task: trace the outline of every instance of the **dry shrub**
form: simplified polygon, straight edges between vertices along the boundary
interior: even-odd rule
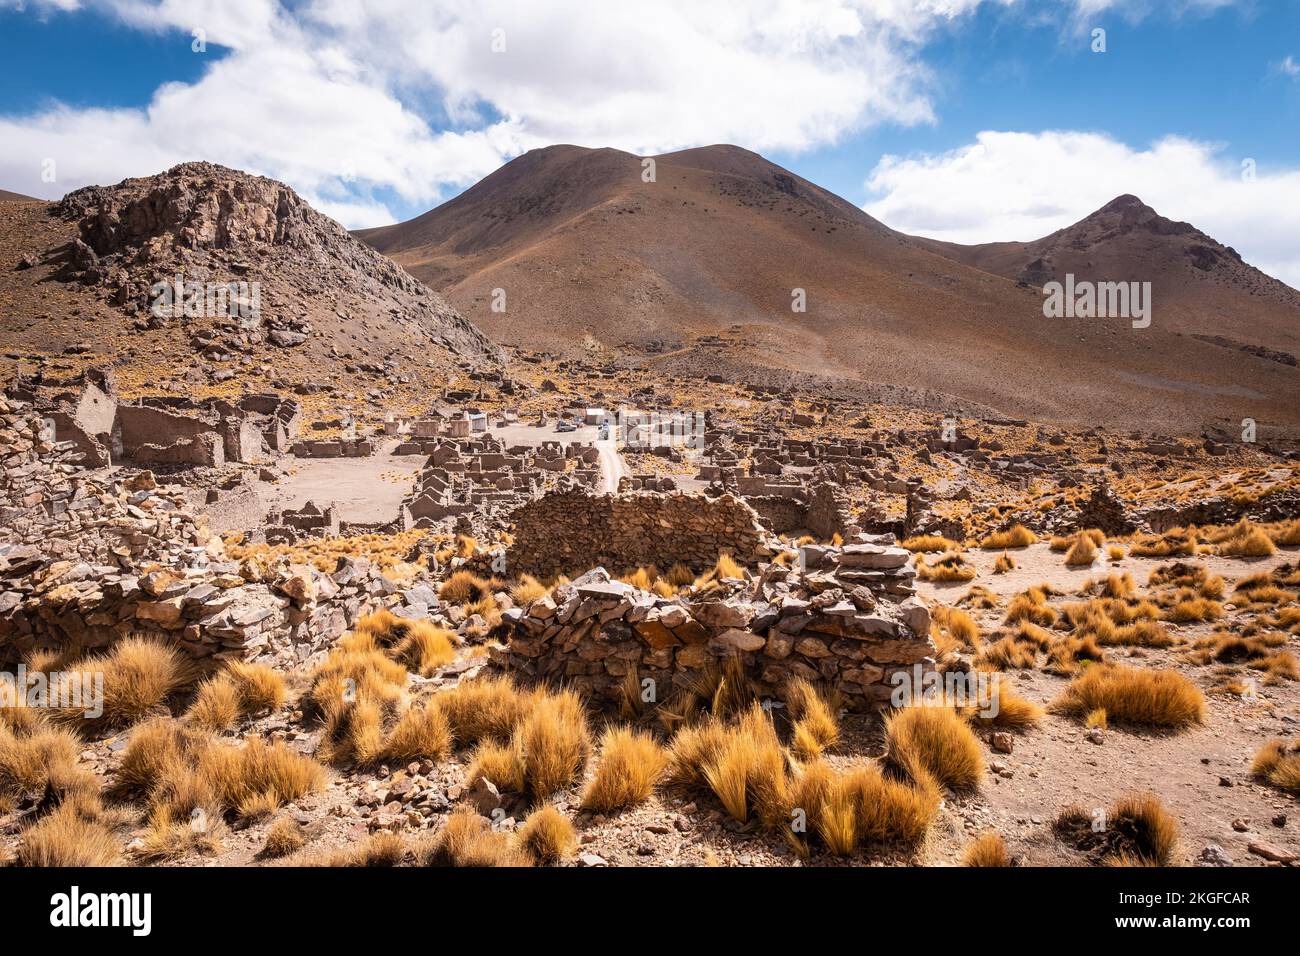
[[[979,542],[979,548],[987,550],[1001,550],[1021,548],[1027,547],[1037,541],[1038,537],[1022,524],[1016,523],[1008,529],[990,534]]]
[[[1034,726],[1041,722],[1044,712],[1043,708],[1034,702],[1018,695],[1002,680],[995,677],[990,701],[981,701],[979,706],[964,708],[964,715],[971,719],[990,726],[1017,729],[1023,729]]]
[[[1024,621],[1043,627],[1050,627],[1057,622],[1057,613],[1047,602],[1047,595],[1041,587],[1032,587],[1013,598],[1009,606],[1004,620],[1008,625]]]
[[[1223,605],[1217,601],[1201,597],[1180,600],[1165,613],[1166,620],[1175,623],[1190,623],[1214,621],[1220,618],[1223,612]]]
[[[574,854],[578,843],[577,836],[572,823],[554,805],[546,804],[529,815],[518,831],[517,838],[521,847],[540,865],[551,865],[561,862]]]
[[[439,599],[446,603],[459,605],[478,601],[491,596],[490,582],[469,571],[459,570],[450,575],[440,586],[438,594]]]
[[[442,759],[450,754],[453,741],[449,723],[437,699],[412,706],[401,715],[375,756],[377,762],[405,763],[417,758]]]
[[[199,778],[209,784],[224,812],[238,812],[242,806],[246,810],[265,805],[273,799],[277,807],[319,789],[325,781],[325,769],[311,758],[296,752],[279,742],[269,745],[254,737],[238,747],[214,743],[199,752],[197,771]]]
[[[87,817],[72,807],[60,807],[38,820],[23,832],[15,861],[19,866],[34,867],[104,867],[117,865],[121,858],[121,848],[111,830],[97,819]]]
[[[1133,540],[1130,546],[1130,555],[1137,557],[1195,556],[1197,552],[1197,539],[1195,533],[1190,530],[1179,530],[1160,535],[1149,535],[1139,537]]]
[[[916,560],[917,575],[920,580],[936,582],[963,582],[973,580],[977,573],[975,568],[967,562],[959,553],[950,552],[943,555],[937,560],[931,563],[918,556]]]
[[[583,797],[582,804],[583,808],[599,811],[611,811],[637,805],[649,799],[657,780],[667,764],[668,758],[662,747],[648,734],[624,727],[606,729],[600,741],[600,759],[594,776]]]
[[[1276,546],[1268,534],[1261,528],[1244,519],[1233,526],[1224,537],[1217,539],[1219,554],[1230,557],[1267,557],[1276,553]]]
[[[81,748],[80,742],[75,735],[65,729],[48,726],[39,719],[13,729],[0,723],[0,801],[14,803],[23,796],[44,791],[50,783],[51,776],[61,770],[70,771],[76,764]]]
[[[305,845],[306,840],[301,827],[292,817],[282,816],[274,822],[268,830],[264,844],[259,855],[265,858],[281,858],[295,853]]]
[[[269,666],[239,661],[231,661],[226,664],[226,671],[235,683],[239,691],[241,716],[276,710],[283,705],[287,692],[284,677]]]
[[[732,555],[724,553],[719,555],[714,568],[717,578],[721,579],[728,578],[743,580],[747,578],[747,574],[743,566],[736,561]]]
[[[787,802],[787,781],[785,771],[785,757],[771,721],[758,704],[754,704],[739,717],[734,726],[720,728],[722,732],[702,739],[706,752],[699,754],[704,759],[698,768],[698,776],[708,786],[733,818],[743,822],[748,820],[752,809],[766,826],[774,827],[785,823]],[[677,738],[674,738],[674,762],[678,767],[685,752],[676,750]],[[688,737],[688,748],[702,742]]]
[[[90,727],[95,730],[127,727],[147,717],[167,714],[165,703],[174,694],[189,684],[193,677],[190,663],[176,648],[150,638],[134,635],[119,642],[106,655],[85,659],[70,666],[69,671],[80,673],[103,672],[103,714],[95,720],[88,720],[82,709],[74,708],[56,713],[61,720]],[[51,687],[51,697],[57,692]]]
[[[425,620],[408,622],[405,635],[392,651],[395,659],[424,677],[434,676],[435,671],[455,660],[457,637],[454,632]]]
[[[942,651],[946,649],[966,649],[977,651],[982,647],[983,641],[978,625],[973,617],[967,611],[943,605],[937,605],[931,609],[931,631],[937,647]]]
[[[840,703],[836,695],[829,689],[819,689],[803,678],[796,678],[786,686],[785,697],[792,723],[792,748],[799,759],[814,759],[838,742],[840,733],[837,715]]]
[[[681,588],[692,584],[695,579],[694,573],[685,565],[681,563],[676,563],[669,570],[666,576],[667,582],[675,588]]]
[[[344,848],[303,861],[304,866],[338,868],[391,868],[401,866],[406,860],[408,848],[400,834],[382,832],[371,835],[361,844]]]
[[[463,683],[437,696],[438,705],[447,718],[457,745],[472,745],[486,738],[501,741],[508,740],[529,706],[530,695],[521,693],[507,677],[487,677]]]
[[[1300,793],[1300,742],[1280,739],[1273,739],[1264,744],[1254,756],[1251,768],[1252,775],[1274,786],[1292,793]]]
[[[979,836],[968,846],[963,855],[962,865],[968,867],[1010,867],[1011,863],[1003,838],[997,832],[985,832]]]
[[[534,800],[540,801],[561,788],[569,785],[581,776],[591,750],[590,736],[582,700],[572,690],[563,690],[539,698],[517,728],[515,735],[527,789]]]
[[[525,607],[549,593],[548,588],[531,575],[524,574],[510,590],[510,596],[514,604],[519,607]]]
[[[967,791],[977,789],[984,773],[984,758],[978,741],[971,729],[950,706],[914,705],[895,710],[887,716],[885,724],[886,758],[893,766],[910,773],[915,768],[923,768],[939,783],[956,791]]]
[[[913,536],[901,542],[900,546],[914,553],[922,552],[931,553],[958,551],[963,547],[960,543],[938,535],[929,534]]]
[[[999,606],[1000,601],[995,593],[979,585],[974,585],[955,603],[962,606],[983,610],[991,610]]]
[[[220,732],[234,725],[239,715],[239,691],[233,679],[225,673],[220,673],[201,683],[194,701],[184,717],[187,721],[204,730],[212,732]]]
[[[1013,636],[1009,635],[1001,638],[981,651],[975,662],[978,667],[989,667],[996,670],[1021,669],[1033,668],[1036,664],[1037,658],[1035,646],[1018,640]]]
[[[513,842],[510,834],[492,829],[488,820],[467,807],[458,807],[448,816],[444,825],[430,844],[416,856],[423,865],[446,867],[522,867],[531,865],[532,861],[528,854]]]
[[[993,574],[999,574],[1006,573],[1015,569],[1018,565],[1014,558],[1004,551],[995,561],[993,568]]]
[[[1126,553],[1124,547],[1118,544],[1109,544],[1106,549],[1106,555],[1109,562],[1116,563],[1124,559]]]
[[[1075,538],[1066,555],[1065,564],[1070,567],[1089,566],[1095,562],[1099,554],[1098,547],[1090,537],[1081,534]]]
[[[1123,797],[1112,806],[1107,821],[1116,838],[1111,860],[1118,865],[1167,866],[1173,862],[1178,842],[1178,826],[1176,821],[1163,807],[1155,794],[1145,793]]]
[[[1270,529],[1269,535],[1275,545],[1281,547],[1295,547],[1300,546],[1300,518],[1287,522],[1281,522]]]
[[[1182,728],[1202,721],[1205,713],[1205,699],[1194,683],[1175,671],[1142,669],[1110,664],[1088,667],[1066,689],[1053,705],[1054,710],[1079,720],[1097,709],[1105,710],[1109,721],[1122,724],[1171,728]]]

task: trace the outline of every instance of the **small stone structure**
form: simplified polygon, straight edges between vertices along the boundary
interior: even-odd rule
[[[512,629],[507,646],[496,653],[500,664],[528,679],[562,681],[605,700],[619,700],[630,673],[638,684],[650,678],[660,701],[675,688],[686,688],[699,671],[736,657],[760,695],[780,697],[789,680],[800,677],[833,686],[852,709],[867,709],[889,700],[898,673],[913,677],[919,664],[922,673],[934,668],[935,647],[929,636],[930,612],[914,595],[911,554],[893,544],[893,536],[862,536],[841,548],[810,545],[801,550],[802,571],[773,564],[762,564],[754,581],[723,580],[718,587],[676,598],[664,598],[612,579],[600,567],[505,615]]]

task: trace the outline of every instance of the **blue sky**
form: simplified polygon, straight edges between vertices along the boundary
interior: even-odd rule
[[[328,0],[288,4],[263,0],[0,0],[0,187],[50,198],[87,183],[153,173],[185,159],[207,158],[284,180],[351,228],[411,217],[445,200],[527,148],[558,142],[614,146],[645,154],[720,141],[746,146],[855,202],[897,229],[961,241],[1034,238],[1075,221],[1121,192],[1135,192],[1167,216],[1187,219],[1294,286],[1300,283],[1300,245],[1292,211],[1300,207],[1300,3],[1277,0],[757,0],[746,3],[670,0],[624,5],[513,0]],[[1105,29],[1105,52],[1093,52],[1093,29]],[[207,50],[191,51],[194,29],[202,29]]]

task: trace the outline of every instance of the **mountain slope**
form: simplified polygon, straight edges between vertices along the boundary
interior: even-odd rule
[[[186,163],[159,175],[76,190],[57,203],[6,203],[0,207],[0,331],[4,352],[25,376],[91,363],[109,367],[129,394],[169,389],[194,396],[243,391],[336,392],[340,401],[347,392],[422,390],[447,382],[467,370],[500,366],[501,350],[438,295],[313,208],[282,183],[205,163]],[[178,281],[195,284],[186,293],[190,310],[161,301],[162,288]],[[364,385],[359,372],[382,380]]]
[[[1041,291],[954,258],[952,251],[894,232],[843,200],[742,148],[713,146],[654,157],[654,182],[643,181],[643,159],[615,150],[557,146],[524,154],[451,201],[409,222],[362,232],[358,235],[432,285],[498,341],[573,354],[598,346],[641,355],[670,373],[737,375],[805,373],[926,392],[952,409],[971,403],[1009,415],[1074,423],[1195,430],[1210,422],[1237,429],[1242,418],[1300,425],[1300,376],[1294,368],[1191,338],[1164,324],[1134,331],[1128,321],[1044,319]],[[806,312],[791,311],[797,288],[806,295]]]
[[[35,202],[41,201],[28,196],[1,189],[0,190],[0,201]]]
[[[980,269],[1040,287],[1049,280],[1063,281],[1068,273],[1078,280],[1152,282],[1153,320],[1175,331],[1235,337],[1249,333],[1253,344],[1294,352],[1300,351],[1300,292],[1246,264],[1234,249],[1223,245],[1188,223],[1169,220],[1134,196],[1124,194],[1077,223],[1030,243],[1001,242],[967,246],[919,238],[914,240],[918,245]]]

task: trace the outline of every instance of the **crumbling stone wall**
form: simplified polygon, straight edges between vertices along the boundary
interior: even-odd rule
[[[580,571],[598,564],[620,570],[653,564],[664,570],[679,562],[697,571],[714,564],[721,553],[730,553],[737,561],[750,566],[780,550],[752,507],[730,494],[711,499],[701,495],[647,492],[617,495],[596,495],[582,489],[550,493],[513,512],[515,542],[506,554],[510,573],[529,573],[543,577]]]
[[[630,673],[640,685],[651,679],[657,703],[668,703],[675,691],[689,686],[700,671],[735,658],[760,695],[779,697],[794,677],[826,683],[838,690],[850,708],[862,710],[888,702],[900,673],[910,680],[934,668],[935,648],[929,636],[929,610],[914,596],[912,555],[893,544],[893,536],[861,536],[842,548],[806,545],[800,558],[805,571],[767,564],[753,581],[726,580],[711,590],[667,599],[614,580],[600,567],[505,615],[512,629],[506,648],[493,652],[498,663],[525,680],[561,681],[599,699],[618,701]]]

